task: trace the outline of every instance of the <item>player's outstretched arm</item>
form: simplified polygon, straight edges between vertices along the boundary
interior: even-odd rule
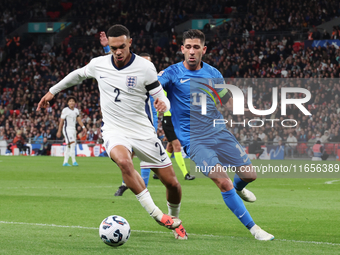
[[[73,86],[79,84],[84,80],[88,78],[94,77],[90,74],[89,74],[91,67],[89,63],[87,66],[80,68],[75,70],[70,73],[59,82],[50,88],[48,92],[46,94],[40,101],[38,105],[37,110],[48,107],[50,101],[53,99],[54,95],[58,93],[63,90]]]
[[[91,67],[89,66],[91,62],[88,65],[81,68],[75,70],[70,73],[66,76],[59,82],[49,89],[49,92],[53,94],[54,95],[58,93],[63,90],[73,86],[79,84],[84,80],[88,78],[90,78],[93,76],[89,75],[89,74]]]

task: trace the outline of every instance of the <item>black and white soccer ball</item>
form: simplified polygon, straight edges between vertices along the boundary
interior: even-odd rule
[[[111,246],[120,246],[127,242],[130,236],[130,226],[126,219],[120,216],[114,215],[113,215],[104,219],[101,223],[99,227],[99,235],[103,242],[108,245]]]

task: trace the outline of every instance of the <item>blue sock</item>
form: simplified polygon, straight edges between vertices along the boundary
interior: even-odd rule
[[[245,207],[245,206],[242,200],[236,193],[235,189],[233,188],[232,190],[224,192],[221,192],[223,199],[225,203],[228,207],[236,216],[243,224],[248,229],[252,228],[255,224],[249,213]]]
[[[235,173],[233,185],[236,190],[241,191],[248,183],[244,181],[236,174]]]
[[[151,170],[149,169],[143,169],[142,167],[141,172],[141,177],[143,178],[146,188],[148,185],[150,173]]]

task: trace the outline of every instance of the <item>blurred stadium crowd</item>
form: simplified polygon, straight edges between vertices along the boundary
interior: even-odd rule
[[[203,60],[217,68],[225,78],[230,79],[241,88],[247,97],[247,86],[253,87],[252,101],[256,109],[269,109],[272,105],[272,87],[300,87],[308,89],[313,97],[305,106],[313,116],[305,116],[295,107],[288,107],[286,116],[281,116],[280,106],[272,115],[257,117],[261,119],[298,119],[297,127],[284,129],[278,122],[271,128],[271,122],[257,128],[240,125],[229,128],[240,142],[246,142],[253,139],[255,132],[263,143],[296,142],[301,142],[314,144],[319,138],[323,143],[332,142],[340,142],[340,108],[339,104],[340,88],[340,48],[335,46],[304,48],[303,44],[296,43],[296,38],[313,33],[313,39],[340,39],[340,28],[335,27],[332,35],[320,32],[314,27],[340,16],[340,3],[335,0],[326,2],[301,0],[279,2],[243,0],[237,1],[208,0],[202,2],[192,1],[163,0],[115,1],[109,0],[93,1],[85,5],[80,1],[59,2],[43,1],[11,1],[5,0],[0,3],[0,9],[4,10],[0,19],[0,26],[5,27],[5,33],[9,34],[24,22],[40,20],[55,20],[62,16],[73,21],[73,27],[60,44],[51,45],[46,42],[41,46],[33,37],[21,41],[19,36],[7,37],[5,47],[0,49],[0,140],[13,140],[19,129],[26,141],[41,142],[44,138],[57,141],[56,134],[61,111],[65,106],[65,98],[72,93],[78,100],[77,107],[88,130],[87,136],[79,136],[78,140],[96,141],[100,140],[101,111],[99,104],[99,95],[96,80],[87,80],[77,86],[58,94],[49,108],[40,112],[36,111],[37,103],[49,88],[74,69],[84,66],[93,58],[104,54],[99,41],[99,32],[107,30],[109,26],[118,23],[125,25],[130,29],[133,40],[133,51],[137,54],[146,52],[150,54],[157,70],[160,71],[172,64],[182,61],[183,57],[180,50],[181,36],[174,31],[174,27],[193,17],[205,17],[210,18],[231,17],[229,21],[213,28],[208,26],[204,28],[207,38],[207,52]],[[224,108],[220,108],[226,119],[241,122],[244,120]],[[293,98],[303,98],[304,94],[289,95]],[[158,136],[164,137],[160,126]]]

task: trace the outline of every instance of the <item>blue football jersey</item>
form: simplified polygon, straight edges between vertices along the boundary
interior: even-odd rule
[[[190,139],[210,137],[223,129],[227,129],[225,125],[216,125],[214,128],[214,120],[219,119],[223,119],[223,117],[216,107],[216,104],[221,104],[217,95],[216,94],[222,89],[215,89],[213,85],[224,83],[223,77],[219,71],[206,63],[202,62],[202,68],[196,71],[192,71],[185,68],[183,62],[180,62],[169,67],[162,71],[158,75],[158,79],[167,93],[167,96],[171,104],[171,108],[172,120],[176,134],[183,147],[190,145]],[[205,94],[206,108],[206,114],[202,114],[202,100],[201,96]]]

